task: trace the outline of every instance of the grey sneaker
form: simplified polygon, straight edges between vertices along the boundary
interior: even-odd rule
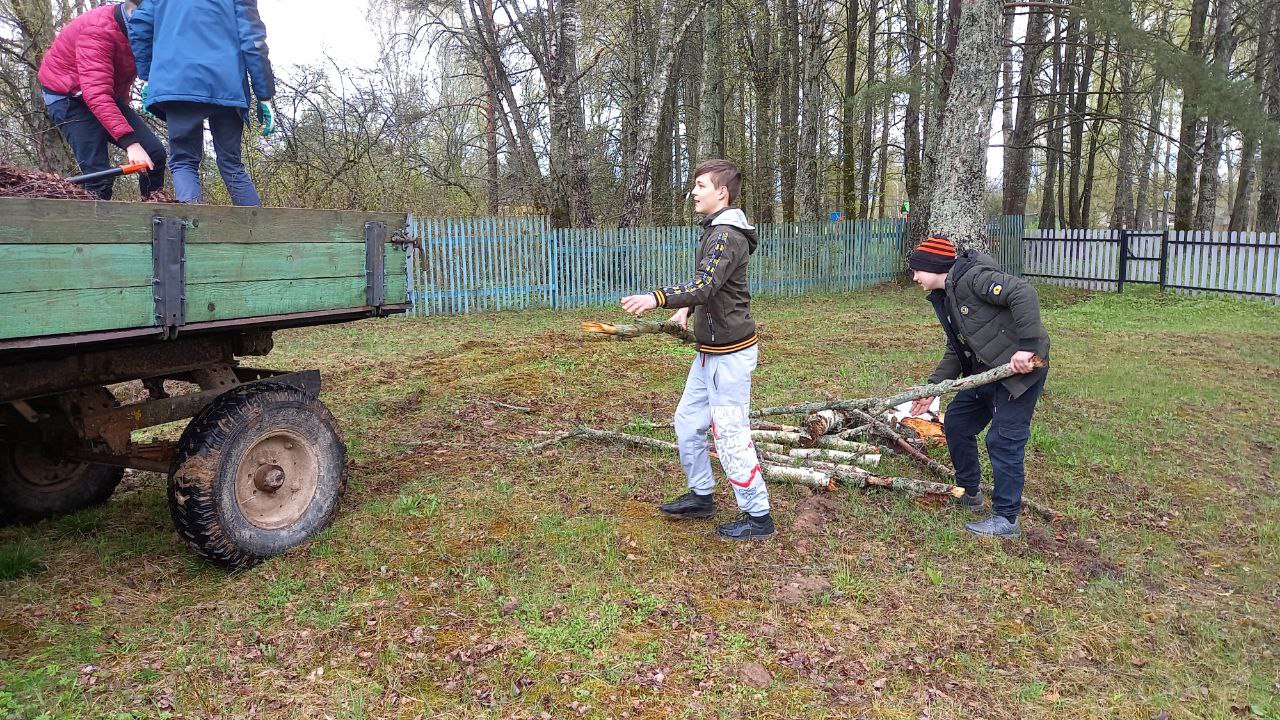
[[[1017,537],[1021,535],[1016,519],[1012,522],[1003,516],[993,514],[983,520],[971,522],[965,525],[966,530],[974,534],[982,536],[1009,537]]]
[[[967,493],[955,499],[955,503],[961,507],[973,513],[981,513],[984,509],[984,499],[982,491],[978,490],[976,494],[971,496]]]

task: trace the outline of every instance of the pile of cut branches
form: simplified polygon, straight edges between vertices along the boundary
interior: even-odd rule
[[[94,196],[79,186],[68,182],[56,174],[0,163],[0,197],[44,198],[61,199],[79,199],[94,200]]]
[[[936,436],[936,432],[919,432],[931,423],[907,422],[898,413],[896,421],[889,414],[901,405],[923,398],[938,397],[1000,381],[1016,374],[1008,363],[983,373],[910,389],[891,396],[865,398],[762,408],[753,412],[752,417],[758,418],[779,415],[804,415],[803,428],[793,428],[797,444],[803,447],[822,447],[836,439],[840,441],[869,441],[884,444],[917,462],[947,483],[955,483],[955,473],[953,469],[929,457],[924,450],[928,436]],[[1024,496],[1023,505],[1044,520],[1052,521],[1062,517],[1059,511]],[[1043,360],[1034,357],[1033,363],[1038,367],[1043,367]]]
[[[954,470],[926,454],[926,445],[945,443],[939,421],[907,417],[895,408],[918,399],[944,396],[1006,379],[1016,372],[1007,364],[980,374],[917,387],[889,396],[845,399],[760,408],[752,412],[752,436],[766,479],[793,482],[824,489],[840,485],[862,488],[877,487],[894,489],[917,495],[950,495],[958,498],[964,491],[955,484]],[[531,446],[534,451],[575,438],[634,445],[676,453],[677,444],[644,436],[581,426]],[[581,330],[594,335],[627,340],[646,334],[669,334],[685,342],[695,341],[688,330],[672,323],[638,321],[624,325],[583,321]],[[917,462],[945,482],[876,475],[866,468],[878,466],[883,447]],[[1024,506],[1049,522],[1062,516],[1058,511],[1024,496]],[[782,425],[760,419],[781,414],[803,417],[803,426]],[[1036,357],[1033,363],[1042,368],[1043,361]]]

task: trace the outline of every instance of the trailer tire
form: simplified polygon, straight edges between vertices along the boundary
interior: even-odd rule
[[[66,448],[76,446],[79,442],[75,432],[54,398],[31,402],[52,418],[41,423],[50,423],[43,433],[17,431],[0,437],[0,525],[12,522],[30,522],[73,512],[103,503],[111,496],[123,477],[124,469],[63,459],[61,454]],[[118,402],[106,387],[87,392],[95,403],[100,401],[106,407],[118,407]]]
[[[333,416],[319,399],[295,387],[273,382],[259,382],[239,386],[218,397],[192,420],[180,438],[168,484],[168,502],[178,534],[199,554],[213,563],[232,569],[245,568],[301,544],[329,525],[337,512],[345,486],[345,447]]]

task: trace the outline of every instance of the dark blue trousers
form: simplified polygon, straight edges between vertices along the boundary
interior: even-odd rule
[[[199,167],[204,155],[204,126],[207,119],[213,143],[217,168],[228,190],[233,204],[239,206],[260,206],[261,200],[255,185],[245,169],[242,158],[242,139],[244,124],[239,109],[197,102],[166,102],[162,104],[168,130],[174,187],[177,198],[182,203],[203,203],[203,195]]]
[[[69,144],[76,159],[81,175],[110,169],[109,144],[117,144],[81,97],[68,97],[47,106],[47,112]],[[131,126],[138,141],[151,158],[154,169],[139,175],[140,192],[143,197],[162,187],[165,169],[165,147],[141,118],[128,104],[117,101],[117,106]],[[115,177],[84,183],[85,190],[104,200],[111,200]]]
[[[1014,521],[1021,511],[1023,486],[1025,481],[1024,460],[1034,408],[1044,388],[1046,375],[1015,399],[1000,382],[992,383],[958,393],[946,409],[944,427],[948,448],[956,473],[956,483],[971,493],[979,489],[981,474],[977,437],[986,426],[991,426],[985,439],[993,471],[994,489],[992,500],[992,512]]]

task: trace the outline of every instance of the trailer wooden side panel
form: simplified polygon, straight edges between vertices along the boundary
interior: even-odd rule
[[[366,223],[386,222],[388,240],[406,226],[405,214],[340,211],[0,198],[0,340],[145,328],[155,324],[153,219],[159,216],[180,217],[185,225],[185,272],[186,323],[235,320],[324,311],[346,312],[367,306]],[[385,305],[407,304],[406,259],[402,246],[387,242],[384,248]]]

